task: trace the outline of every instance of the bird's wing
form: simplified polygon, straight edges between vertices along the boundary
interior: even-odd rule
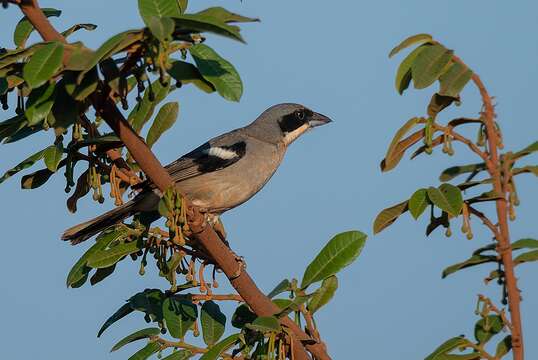
[[[233,164],[239,160],[245,155],[246,149],[246,143],[238,130],[222,135],[211,140],[202,145],[166,166],[164,166],[176,183],[188,179],[223,169]],[[148,180],[140,184],[135,185],[133,189],[152,189],[156,186]]]

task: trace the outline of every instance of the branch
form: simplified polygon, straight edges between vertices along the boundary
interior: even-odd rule
[[[279,308],[267,297],[260,290],[238,261],[232,251],[221,240],[212,227],[207,225],[205,218],[196,207],[189,205],[188,218],[190,227],[195,238],[207,251],[226,275],[235,289],[258,316],[271,316],[279,312]],[[125,118],[108,95],[110,92],[105,85],[101,84],[99,88],[91,97],[92,104],[98,113],[107,123],[123,142],[141,169],[162,192],[174,185],[172,178],[142,139],[135,133]],[[293,356],[296,360],[310,359],[304,348],[312,353],[315,358],[321,360],[331,360],[323,343],[318,343],[309,336],[294,322],[289,317],[285,317],[280,320],[282,324],[294,333]],[[37,0],[30,0],[20,4],[20,8],[45,41],[59,40],[66,43],[65,38],[54,29],[39,7]]]
[[[489,158],[488,171],[493,181],[493,190],[499,194],[503,194],[502,198],[496,200],[496,207],[499,231],[497,239],[505,274],[505,281],[511,317],[512,329],[512,340],[514,360],[524,360],[524,353],[521,314],[520,309],[520,302],[521,300],[514,269],[514,265],[508,225],[508,213],[506,195],[507,189],[503,187],[503,181],[501,171],[501,167],[498,149],[501,143],[495,122],[495,117],[494,108],[491,97],[479,76],[474,72],[471,79],[480,92],[484,108],[483,115],[488,142],[489,154]],[[453,56],[455,61],[464,64],[457,56]]]

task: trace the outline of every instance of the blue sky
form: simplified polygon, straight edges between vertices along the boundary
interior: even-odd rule
[[[392,82],[399,59],[389,60],[386,53],[405,36],[426,31],[453,50],[480,75],[496,101],[507,148],[517,150],[538,139],[538,124],[534,108],[538,75],[538,5],[529,0],[515,2],[458,0],[442,3],[422,0],[361,2],[357,1],[203,1],[191,2],[193,11],[220,4],[239,13],[262,18],[262,22],[243,26],[248,46],[211,36],[207,42],[237,67],[244,81],[245,93],[240,103],[230,103],[215,95],[207,95],[186,87],[169,97],[180,102],[180,119],[153,149],[164,164],[216,135],[248,123],[269,106],[282,102],[299,102],[333,118],[334,122],[305,136],[293,145],[280,169],[263,191],[245,205],[226,214],[224,219],[233,249],[247,259],[248,269],[261,288],[268,291],[284,277],[300,277],[306,265],[333,234],[354,228],[369,233],[369,240],[359,260],[340,275],[340,287],[332,303],[319,312],[318,326],[333,358],[422,359],[447,338],[473,332],[476,295],[481,292],[499,300],[497,285],[485,286],[482,281],[491,268],[470,269],[441,281],[441,269],[468,257],[472,251],[490,240],[474,221],[475,240],[469,241],[457,231],[448,239],[439,231],[425,239],[425,218],[415,223],[408,215],[377,236],[370,235],[374,217],[383,208],[409,197],[418,188],[437,184],[438,172],[451,165],[476,161],[459,145],[453,158],[437,155],[404,162],[394,171],[381,175],[378,165],[396,129],[411,116],[423,115],[432,89],[397,95]],[[100,340],[94,336],[103,321],[131,295],[147,287],[166,287],[165,283],[150,273],[140,278],[136,264],[122,263],[113,277],[93,287],[65,289],[65,275],[87,246],[73,247],[58,240],[63,229],[112,207],[110,201],[100,207],[89,200],[81,201],[78,212],[71,216],[66,209],[61,175],[39,190],[20,191],[18,177],[1,184],[3,239],[0,288],[3,325],[0,355],[4,358],[125,359],[141,345],[108,355],[111,344],[133,330],[147,326],[141,317],[133,316],[110,328]],[[75,23],[90,22],[100,26],[93,33],[78,33],[73,37],[95,48],[114,33],[141,26],[135,1],[41,1],[42,7],[58,7],[65,12],[53,22],[61,30]],[[527,359],[538,358],[538,305],[537,264],[526,264],[517,269],[522,293]],[[536,214],[537,179],[527,175],[518,182],[522,203],[517,220],[511,225],[512,238],[537,237]],[[2,169],[6,169],[53,141],[49,132],[21,142],[0,146]],[[0,12],[0,46],[13,47],[11,31],[21,15],[14,6]],[[460,115],[475,116],[480,108],[476,91],[470,87],[463,92],[463,105],[442,115],[444,120]]]

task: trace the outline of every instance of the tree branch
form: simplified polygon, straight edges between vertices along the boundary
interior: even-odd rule
[[[235,289],[258,316],[270,316],[279,312],[279,308],[267,297],[260,290],[245,270],[241,267],[232,251],[224,244],[212,228],[206,222],[204,217],[195,207],[189,206],[189,224],[195,238],[207,251],[226,275]],[[96,110],[123,142],[141,169],[162,192],[174,185],[173,180],[146,144],[135,132],[109,96],[110,91],[102,83],[100,87],[91,97],[92,104]],[[279,321],[294,333],[293,357],[297,360],[310,359],[304,348],[312,353],[315,358],[321,360],[331,360],[323,343],[318,343],[309,336],[296,324],[288,317],[284,317]],[[66,42],[62,35],[54,29],[39,7],[37,0],[29,0],[19,4],[20,8],[45,41],[51,41],[56,40]]]
[[[494,108],[491,97],[477,73],[473,73],[472,80],[478,89],[480,93],[484,107],[484,121],[488,142],[490,164],[488,164],[488,171],[493,181],[493,190],[499,194],[503,194],[502,198],[496,200],[496,208],[498,219],[498,224],[499,230],[497,240],[499,244],[498,251],[501,257],[505,274],[505,281],[511,318],[512,328],[512,340],[514,360],[524,360],[524,353],[521,316],[520,307],[520,295],[515,274],[508,224],[508,212],[506,196],[507,189],[503,187],[503,182],[498,148],[501,143],[496,129]],[[454,60],[464,65],[462,60],[454,55]]]

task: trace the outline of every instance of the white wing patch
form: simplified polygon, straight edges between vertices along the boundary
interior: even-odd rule
[[[225,160],[229,160],[239,156],[235,151],[227,149],[220,147],[212,147],[205,151],[209,156],[213,156],[218,157]]]

